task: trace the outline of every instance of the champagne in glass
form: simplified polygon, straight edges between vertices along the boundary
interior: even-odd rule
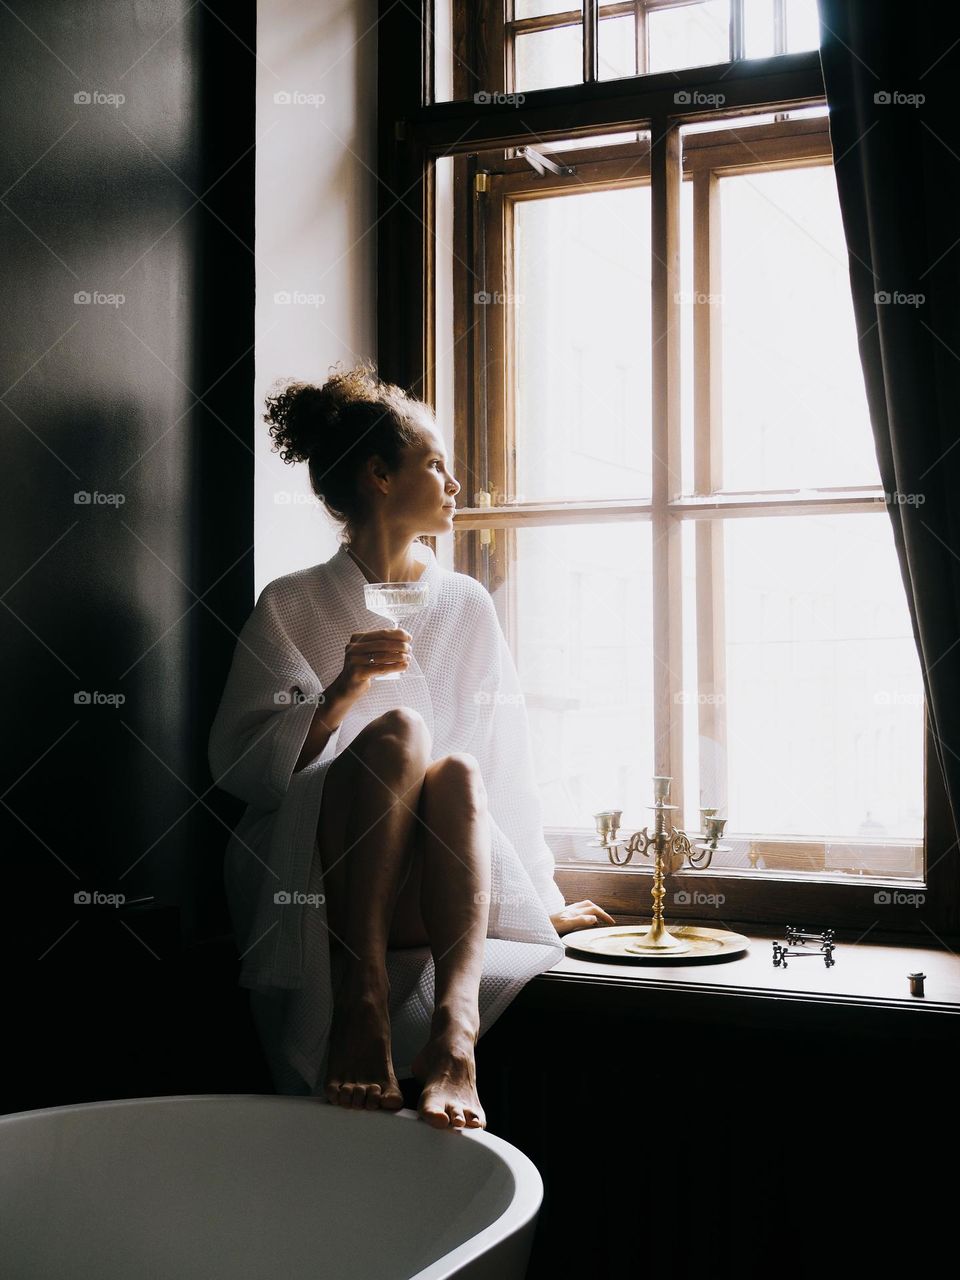
[[[429,586],[416,581],[364,583],[365,602],[367,609],[389,619],[398,628],[401,622],[413,616],[426,606],[429,592]],[[377,680],[395,680],[400,678],[401,672],[395,671],[373,676]]]

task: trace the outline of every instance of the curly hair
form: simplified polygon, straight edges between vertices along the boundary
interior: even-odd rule
[[[274,384],[273,393],[267,396],[265,418],[274,441],[273,449],[285,463],[308,462],[311,488],[333,518],[349,526],[362,522],[366,510],[357,484],[361,470],[371,456],[378,455],[392,472],[399,467],[403,449],[419,442],[423,427],[435,425],[431,408],[398,386],[379,380],[373,361],[365,360],[353,368],[332,374],[322,386],[290,379]]]

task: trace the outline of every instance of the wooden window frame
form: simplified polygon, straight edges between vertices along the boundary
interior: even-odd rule
[[[491,102],[479,107],[467,96],[483,87],[504,94],[504,68],[489,56],[489,36],[498,37],[495,2],[468,10],[469,18],[455,31],[457,101],[433,102],[432,7],[391,6],[384,0],[381,13],[379,74],[378,361],[381,373],[436,405],[436,162],[452,157],[456,208],[452,251],[460,265],[454,274],[456,466],[467,495],[513,493],[507,383],[497,374],[510,347],[509,306],[490,328],[483,352],[468,338],[475,326],[472,294],[483,286],[469,252],[481,228],[474,193],[482,153],[498,151],[497,177],[487,179],[487,264],[510,293],[510,222],[502,202],[521,197],[530,169],[515,147],[605,135],[627,128],[648,132],[654,253],[652,299],[654,341],[653,386],[654,451],[668,463],[655,471],[650,502],[597,501],[475,505],[457,512],[454,534],[484,529],[489,552],[467,533],[456,566],[496,588],[508,561],[511,530],[524,526],[648,519],[653,523],[654,582],[679,581],[681,524],[695,519],[698,565],[717,565],[724,520],[741,516],[883,510],[880,488],[821,490],[813,500],[787,494],[680,496],[680,400],[678,327],[680,131],[685,122],[823,105],[824,91],[817,51],[777,57],[530,92],[521,103]],[[960,860],[928,722],[925,743],[924,875],[920,881],[867,876],[839,879],[765,870],[690,872],[698,891],[724,894],[724,919],[745,924],[817,923],[853,937],[960,936]],[[682,805],[682,737],[678,729],[681,628],[679,595],[654,590],[655,644],[672,674],[655,691],[656,770],[676,778],[675,801]],[[649,915],[651,874],[648,868],[558,863],[557,880],[568,899],[590,897],[621,917]],[[826,119],[815,117],[751,130],[749,165],[770,166],[832,163]],[[700,145],[691,134],[684,147],[684,172],[691,171],[697,210],[716,202],[718,174],[743,169],[744,144],[735,131]],[[705,360],[694,385],[696,491],[709,493],[719,469],[718,434],[711,430],[719,392]],[[610,145],[568,155],[581,177],[630,183],[641,147],[625,158],[623,148]],[[698,572],[698,604],[716,621],[722,609],[722,586],[715,573]],[[709,306],[695,308],[695,353],[716,351],[718,327]],[[716,263],[708,242],[695,252],[694,292],[707,294]],[[923,903],[877,906],[873,894],[884,888],[919,894]],[[723,679],[716,648],[703,656],[699,678],[718,684]],[[722,92],[722,112],[676,101],[678,82],[696,102]],[[717,733],[717,702],[701,708],[701,729]],[[486,374],[486,433],[482,423],[483,370]],[[677,906],[671,916],[697,915]]]

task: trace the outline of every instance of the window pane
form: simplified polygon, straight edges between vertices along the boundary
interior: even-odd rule
[[[516,446],[517,500],[649,497],[651,486],[650,188],[643,187],[518,202],[515,227],[516,277],[518,284],[516,374]]]
[[[694,291],[693,181],[688,179],[681,182],[680,223],[680,312],[681,358],[680,373],[681,395],[681,491],[687,494],[694,493],[694,340],[693,325],[694,309],[698,302]],[[704,299],[703,305],[714,305]]]
[[[564,0],[514,0],[514,19],[522,19],[543,16],[575,9],[581,7],[573,0],[569,3],[564,3]]]
[[[721,178],[723,478],[726,489],[797,488],[880,484],[880,479],[859,357],[844,238],[832,165]]]
[[[726,753],[717,754],[709,740],[700,743],[700,803],[719,806],[731,833],[826,840],[826,853],[813,862],[800,850],[761,853],[758,867],[919,875],[923,824],[923,700],[921,676],[888,515],[880,514],[729,519],[717,522],[723,541],[726,685],[721,702],[726,715]]]
[[[786,18],[787,52],[796,52],[818,48],[820,43],[818,12],[816,0],[786,0]]]
[[[542,527],[509,531],[516,558],[507,572],[507,583],[491,591],[506,634],[511,637],[529,720],[545,826],[581,827],[583,835],[561,846],[558,854],[569,859],[598,856],[584,845],[594,825],[592,814],[602,809],[622,807],[625,819],[640,827],[648,820],[653,764],[652,704],[651,527],[644,523]],[[478,540],[478,532],[458,534],[458,539]],[[508,538],[508,530],[496,529],[498,543]]]
[[[638,75],[637,62],[636,25],[635,18],[631,15],[599,21],[598,61],[598,76],[602,80],[619,78]]]
[[[447,102],[453,99],[454,70],[453,7],[452,0],[434,0],[434,93],[436,102]]]
[[[774,40],[774,25],[773,0],[744,0],[744,33],[745,53],[747,58],[769,57],[775,53]]]
[[[698,3],[650,11],[647,15],[649,71],[656,72],[729,62],[729,0],[702,0]]]
[[[515,91],[521,92],[581,83],[583,79],[581,26],[578,24],[518,35],[515,42]]]

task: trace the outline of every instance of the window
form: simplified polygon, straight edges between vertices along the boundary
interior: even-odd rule
[[[819,65],[814,4],[639,3],[599,7],[594,26],[628,19],[641,73],[628,83],[571,84],[569,53],[539,54],[544,88],[522,91],[520,37],[582,27],[582,13],[553,15],[548,4],[518,0],[513,11],[485,6],[485,67],[501,66],[492,100],[466,101],[467,71],[452,77],[459,101],[412,107],[389,122],[408,169],[388,176],[413,192],[380,236],[392,264],[405,246],[407,323],[425,335],[421,359],[406,375],[455,427],[455,459],[466,503],[455,522],[455,564],[490,589],[524,682],[547,827],[565,890],[640,915],[649,907],[649,868],[615,868],[595,845],[591,814],[620,807],[625,835],[648,823],[654,772],[672,775],[676,825],[698,833],[705,805],[727,817],[726,851],[695,881],[705,894],[722,894],[721,918],[897,930],[935,927],[938,860],[924,855],[947,828],[945,803],[926,733],[920,672],[866,409]],[[693,24],[725,30],[724,62],[676,74],[681,51],[708,47],[681,33]],[[384,316],[380,342],[401,375],[410,331]],[[466,51],[472,34],[464,28],[452,43]],[[500,57],[490,57],[499,18]],[[408,274],[419,263],[427,290]],[[753,62],[761,45],[775,60]]]

